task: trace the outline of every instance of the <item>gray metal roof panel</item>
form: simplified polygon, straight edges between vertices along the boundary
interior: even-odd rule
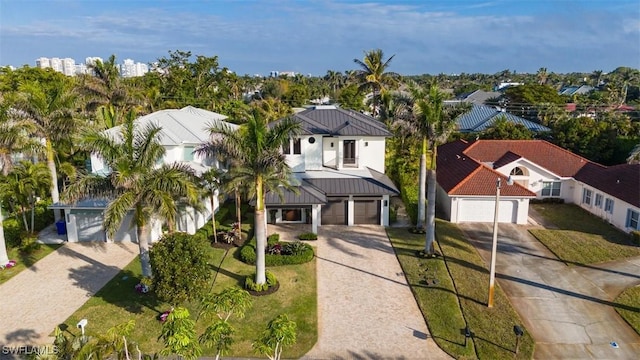
[[[308,182],[322,191],[328,196],[337,196],[356,195],[360,196],[367,195],[373,196],[386,195],[394,195],[398,193],[397,188],[389,186],[373,178],[322,178],[304,179]]]
[[[337,134],[336,132],[343,128],[345,124],[353,124],[354,128],[348,130],[349,135],[372,136],[389,136],[393,135],[389,132],[384,124],[369,116],[354,111],[335,108],[311,108],[295,114],[292,117],[302,122],[302,128],[315,134]]]
[[[460,116],[457,120],[459,131],[464,132],[481,132],[492,126],[500,116],[505,116],[507,120],[513,123],[521,124],[531,131],[542,132],[550,131],[550,129],[542,125],[514,115],[509,113],[500,111],[492,107],[488,106],[474,104],[471,111]]]
[[[265,205],[269,206],[290,205],[301,205],[326,204],[326,196],[310,186],[301,185],[297,187],[299,193],[297,195],[294,191],[286,189],[282,189],[283,198],[281,199],[278,193],[274,192],[267,192],[265,199]]]

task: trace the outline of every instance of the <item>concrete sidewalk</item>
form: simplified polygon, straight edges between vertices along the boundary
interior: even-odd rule
[[[547,248],[529,234],[528,227],[511,224],[499,224],[496,278],[522,319],[527,329],[536,341],[534,358],[541,359],[638,359],[640,352],[640,337],[617,313],[613,307],[623,306],[612,301],[623,289],[640,283],[640,257],[596,266],[568,266],[555,257]],[[491,255],[492,223],[465,223],[459,225],[488,265]]]
[[[138,245],[130,242],[116,243],[93,242],[91,243],[67,243],[29,268],[21,272],[0,286],[0,346],[5,345],[17,346],[50,344],[54,340],[49,336],[57,326],[63,322],[138,255]]]

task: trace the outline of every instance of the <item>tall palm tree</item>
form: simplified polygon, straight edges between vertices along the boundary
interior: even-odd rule
[[[428,201],[428,206],[426,210],[426,231],[425,252],[431,254],[433,242],[435,238],[435,219],[436,175],[437,146],[445,142],[455,129],[457,117],[471,108],[468,104],[448,107],[444,105],[445,94],[439,90],[438,85],[434,82],[426,89],[412,85],[410,89],[414,102],[413,114],[418,133],[422,140],[422,151],[420,165],[419,190],[419,202],[417,228],[423,228],[425,223],[425,183],[428,191],[427,197]],[[427,165],[427,155],[429,151],[431,156]]]
[[[5,266],[9,261],[8,255],[6,247],[6,243],[3,226],[2,204],[2,202],[0,199],[0,265]]]
[[[384,52],[380,49],[376,49],[365,52],[364,60],[354,59],[354,62],[360,66],[360,69],[354,71],[353,75],[358,82],[360,91],[367,90],[371,90],[373,94],[372,101],[372,114],[375,118],[378,113],[378,104],[380,100],[380,96],[390,88],[394,88],[398,83],[400,75],[396,73],[387,71],[391,62],[395,55],[393,55],[388,59],[384,61]]]
[[[43,139],[47,164],[51,175],[51,195],[53,203],[59,202],[59,193],[57,177],[55,145],[71,136],[79,127],[77,119],[74,114],[77,98],[71,87],[71,82],[62,79],[46,90],[37,83],[32,82],[23,84],[20,88],[22,95],[16,104],[35,125],[37,137]],[[55,221],[59,220],[61,216],[58,210],[54,210]]]
[[[298,133],[300,129],[299,123],[287,118],[269,125],[266,119],[260,116],[258,112],[254,113],[240,129],[236,130],[227,124],[221,123],[212,125],[209,130],[212,135],[211,140],[198,148],[197,152],[210,155],[220,155],[227,159],[234,159],[234,166],[232,170],[236,179],[244,184],[252,184],[249,188],[249,196],[256,199],[255,211],[256,261],[256,284],[262,284],[266,283],[265,272],[265,258],[266,236],[265,198],[267,190],[278,190],[281,186],[290,187],[290,176],[291,170],[287,164],[284,156],[281,152],[281,146]]]
[[[0,96],[0,167],[3,175],[7,175],[11,170],[13,166],[13,157],[15,154],[34,155],[42,152],[42,145],[33,135],[36,129],[35,124],[30,120],[25,118],[22,113],[13,108],[13,103],[5,97]]]
[[[200,175],[200,183],[203,188],[209,193],[209,197],[212,214],[211,215],[211,219],[212,227],[214,238],[214,242],[217,242],[217,233],[215,219],[215,200],[219,193],[222,189],[222,178],[225,174],[225,171],[213,167],[208,170]]]
[[[183,202],[196,207],[201,193],[193,171],[188,165],[179,163],[156,165],[165,153],[165,148],[157,141],[161,128],[151,124],[141,129],[135,125],[133,112],[129,112],[117,138],[103,132],[91,131],[85,136],[83,145],[88,150],[98,155],[113,172],[106,176],[91,174],[82,176],[69,186],[64,194],[65,201],[76,202],[84,198],[102,198],[111,201],[104,213],[103,225],[110,237],[121,227],[128,213],[132,213],[133,221],[136,226],[143,276],[150,277],[152,273],[149,260],[150,221],[155,217],[163,219],[169,224],[174,224],[179,207]]]

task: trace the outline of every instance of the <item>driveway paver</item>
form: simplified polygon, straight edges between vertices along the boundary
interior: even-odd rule
[[[534,358],[541,359],[638,359],[640,352],[640,336],[614,311],[614,306],[620,306],[612,301],[623,289],[640,283],[640,259],[631,259],[609,264],[613,270],[607,268],[607,264],[583,267],[567,266],[527,231],[528,227],[514,224],[499,224],[498,251],[496,262],[496,278],[522,319],[526,327],[536,341]],[[488,265],[491,256],[492,224],[482,223],[465,223],[460,226]],[[613,341],[618,347],[612,346]]]
[[[430,336],[425,322],[406,280],[383,227],[377,226],[322,226],[319,231],[319,240],[312,243],[317,246],[319,337],[316,346],[302,359],[451,359],[436,344]]]
[[[0,345],[22,346],[50,344],[53,340],[50,335],[58,324],[62,323],[121,270],[125,266],[133,260],[138,253],[138,245],[130,242],[115,243],[93,242],[91,243],[67,243],[58,249],[15,276],[0,286]]]

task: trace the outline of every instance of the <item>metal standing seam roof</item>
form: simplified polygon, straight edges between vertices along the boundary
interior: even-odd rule
[[[160,134],[158,138],[161,145],[166,146],[174,146],[184,144],[200,144],[209,140],[210,134],[207,129],[214,123],[223,122],[227,117],[223,115],[209,111],[188,106],[179,110],[173,109],[161,110],[141,117],[135,120],[136,126],[143,128],[151,124],[161,127]],[[116,138],[120,136],[121,125],[107,130],[104,132]],[[227,122],[232,128],[238,126]]]
[[[326,196],[321,192],[310,185],[304,183],[297,187],[298,192],[297,194],[293,191],[283,188],[282,193],[283,197],[281,199],[277,192],[267,192],[265,199],[265,205],[270,206],[300,205],[327,204]]]
[[[336,108],[324,108],[311,108],[292,115],[292,118],[301,122],[301,126],[304,134],[340,135],[357,136],[381,136],[388,137],[392,135],[383,123],[370,116],[355,111]]]
[[[313,179],[305,179],[305,181],[324,192],[328,196],[346,196],[350,195],[359,196],[369,196],[392,195],[398,194],[397,189],[388,186],[382,183],[377,181],[373,178],[317,178]]]
[[[481,132],[494,125],[497,119],[503,116],[510,122],[523,125],[529,130],[537,132],[543,132],[550,131],[550,129],[542,125],[514,115],[509,113],[500,111],[492,107],[483,105],[474,104],[469,112],[460,116],[457,121],[457,124],[460,132]]]

